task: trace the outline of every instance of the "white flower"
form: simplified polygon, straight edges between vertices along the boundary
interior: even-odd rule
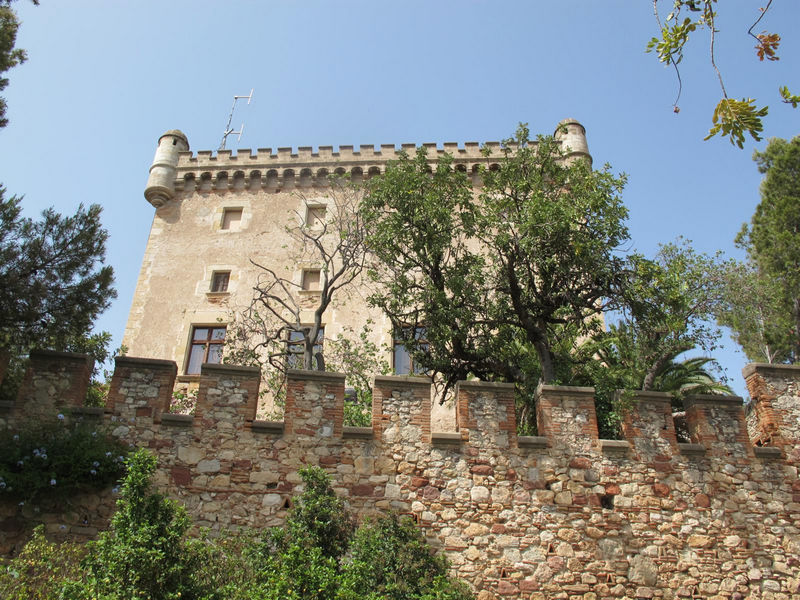
[[[59,413],[57,416],[58,419],[62,421],[65,419],[63,418],[65,418],[63,414]]]
[[[93,464],[94,467],[98,467],[99,466],[99,462],[98,461],[94,461]]]
[[[56,479],[51,479],[50,481],[50,485],[53,486],[55,486],[57,482]]]
[[[14,442],[19,440],[19,435],[15,434],[13,437]]]
[[[97,473],[98,472],[94,469],[91,469],[90,472],[91,475],[96,475]]]

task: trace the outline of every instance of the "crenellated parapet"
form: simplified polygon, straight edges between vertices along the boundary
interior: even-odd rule
[[[687,401],[686,411],[691,443],[677,442],[669,395],[652,392],[629,392],[622,440],[598,440],[593,388],[540,386],[537,392],[538,437],[516,435],[515,389],[509,384],[461,381],[455,388],[456,431],[432,431],[430,380],[417,377],[375,377],[371,427],[344,426],[344,375],[310,371],[288,371],[284,421],[257,421],[259,374],[256,368],[221,365],[203,365],[194,415],[169,414],[169,400],[177,368],[171,361],[118,357],[105,417],[114,436],[149,449],[158,457],[157,487],[185,503],[197,526],[215,529],[280,525],[301,483],[299,469],[316,464],[329,472],[335,489],[360,516],[390,509],[411,516],[433,544],[447,552],[454,570],[488,598],[546,598],[565,594],[580,597],[766,597],[764,593],[800,594],[796,570],[800,540],[800,493],[796,452],[799,371],[779,371],[780,378],[755,366],[758,411],[769,421],[747,425],[741,398],[699,395]],[[37,357],[26,387],[10,413],[11,428],[30,417],[25,407],[35,405],[40,415],[74,405],[79,360],[74,354]],[[780,445],[754,447],[747,431],[768,431]],[[0,511],[0,545],[9,545]],[[50,388],[43,394],[45,384],[70,396],[65,403]]]
[[[247,149],[191,152],[185,134],[173,129],[161,137],[145,195],[157,208],[163,205],[179,191],[211,191],[220,192],[245,190],[278,192],[282,190],[324,188],[330,186],[330,176],[346,176],[356,182],[383,174],[388,163],[396,160],[403,154],[412,156],[424,147],[432,164],[445,154],[452,156],[454,168],[468,174],[476,185],[480,185],[480,169],[495,169],[502,156],[503,143],[496,141],[485,142],[402,144],[320,146],[315,149],[311,146]],[[591,162],[584,127],[575,119],[564,119],[556,128],[554,136],[563,149],[566,159],[584,158]]]

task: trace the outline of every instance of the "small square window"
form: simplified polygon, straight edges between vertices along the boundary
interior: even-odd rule
[[[221,226],[221,229],[226,230],[239,230],[241,224],[242,214],[242,208],[224,208]]]
[[[302,274],[302,290],[307,291],[320,291],[320,272],[319,268],[314,270],[304,270]]]
[[[213,274],[211,284],[211,292],[215,292],[219,293],[228,291],[228,287],[230,275],[230,271],[215,271]]]
[[[321,227],[325,224],[326,211],[326,207],[321,205],[319,206],[307,206],[306,224],[310,227]]]

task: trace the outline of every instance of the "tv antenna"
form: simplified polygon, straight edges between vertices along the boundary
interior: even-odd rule
[[[218,150],[225,150],[226,146],[226,141],[229,135],[238,134],[237,141],[240,141],[243,130],[243,122],[238,131],[234,131],[231,127],[231,124],[237,101],[241,99],[247,98],[247,104],[250,105],[254,90],[252,88],[250,94],[246,96],[242,95],[235,95],[227,124]]]

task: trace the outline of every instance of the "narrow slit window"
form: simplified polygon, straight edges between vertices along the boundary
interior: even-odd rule
[[[213,273],[211,285],[211,292],[220,293],[228,291],[228,287],[230,276],[230,271],[217,271]]]
[[[242,208],[225,208],[223,211],[223,215],[221,229],[226,230],[237,230],[240,228],[242,217]]]

